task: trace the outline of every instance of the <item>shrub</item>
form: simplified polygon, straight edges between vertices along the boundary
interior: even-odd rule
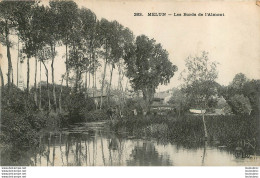
[[[23,114],[29,112],[35,112],[37,109],[32,95],[28,94],[25,92],[16,87],[17,86],[12,85],[10,90],[8,92],[7,86],[4,87],[1,100],[2,108],[4,110],[11,112]]]
[[[82,93],[74,93],[70,95],[69,100],[68,106],[69,116],[69,123],[74,123],[81,122],[85,121],[85,118],[84,118],[87,112],[88,112],[95,109],[95,105],[93,99],[89,98],[86,98],[85,100],[85,95]]]
[[[106,110],[92,110],[94,111],[89,111],[84,113],[84,115],[85,121],[89,122],[96,121],[104,120],[108,120],[109,118],[106,112],[104,111]]]
[[[30,125],[31,116],[28,116],[15,113],[7,112],[3,111],[2,113],[1,120],[2,118],[1,128],[2,132],[1,133],[1,142],[5,143],[12,146],[22,146],[20,147],[27,146],[36,145],[37,143],[37,133],[35,129],[34,130],[31,124]]]
[[[127,99],[126,102],[125,111],[123,112],[127,113],[131,113],[131,110],[132,112],[135,108],[136,110],[138,115],[142,115],[144,106],[145,104],[144,100],[141,98],[133,98],[135,99],[129,98],[131,99]]]
[[[242,115],[246,114],[250,114],[251,110],[252,110],[251,107],[249,99],[243,95],[239,95],[238,94],[234,95],[234,96],[230,98],[230,105],[232,109],[235,114],[242,114]]]

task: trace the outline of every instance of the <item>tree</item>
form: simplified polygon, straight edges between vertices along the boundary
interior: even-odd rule
[[[182,88],[182,90],[185,94],[185,95],[188,99],[189,106],[192,107],[203,109],[207,109],[213,107],[217,104],[218,93],[218,89],[220,86],[217,82],[213,81],[194,81],[192,84],[188,85],[184,88]]]
[[[59,44],[60,45],[61,36],[60,32],[61,30],[61,26],[60,24],[62,17],[59,16],[59,8],[58,8],[61,1],[51,1],[49,2],[50,8],[48,7],[45,9],[47,10],[46,17],[44,24],[44,28],[45,32],[48,37],[47,39],[46,37],[46,42],[50,47],[52,56],[51,59],[51,68],[53,91],[54,109],[56,112],[57,108],[56,89],[54,79],[54,62],[56,54],[56,48]]]
[[[260,110],[259,111],[260,101],[260,81],[258,80],[249,80],[246,76],[245,74],[239,73],[240,74],[236,74],[234,78],[230,84],[226,87],[223,87],[222,92],[224,97],[230,105],[232,105],[231,100],[233,100],[233,105],[234,105],[234,96],[237,95],[242,95],[247,98],[249,99],[252,111],[252,114],[259,114]],[[241,115],[241,112],[235,112],[238,114],[240,113]],[[239,97],[241,98],[243,98],[244,97]],[[239,98],[237,97],[235,97],[235,98]]]
[[[8,64],[8,71],[7,78],[8,90],[10,89],[11,81],[11,76],[13,72],[11,56],[10,49],[12,46],[12,44],[10,38],[11,31],[13,31],[16,26],[16,24],[14,18],[14,11],[15,11],[17,6],[17,2],[11,1],[1,1],[0,4],[0,41],[5,47],[6,45]]]
[[[225,115],[226,114],[231,114],[232,112],[232,110],[230,106],[224,98],[225,97],[220,97],[217,102],[217,104],[216,108],[217,108],[223,111]]]
[[[243,88],[243,92],[244,96],[248,97],[249,100],[251,105],[252,110],[252,114],[259,114],[260,112],[260,80],[252,80],[250,81],[246,81],[248,82],[244,83]]]
[[[71,34],[72,31],[75,26],[75,22],[76,24],[79,17],[78,16],[78,7],[76,3],[72,1],[59,1],[59,2],[55,4],[55,9],[57,10],[57,14],[59,21],[60,19],[58,26],[59,24],[59,32],[61,36],[61,39],[66,49],[65,56],[66,60],[66,86],[68,87],[69,72],[68,61],[68,46],[70,42]]]
[[[203,51],[201,56],[194,56],[196,57],[189,56],[185,61],[185,63],[186,69],[183,70],[180,78],[184,80],[184,84],[182,87],[182,89],[190,100],[191,106],[196,107],[198,107],[202,109],[207,109],[209,106],[209,100],[215,98],[217,96],[220,85],[214,81],[216,80],[218,75],[217,68],[217,62],[211,62],[208,57],[208,53],[204,51]]]
[[[18,35],[24,45],[23,46],[22,51],[27,57],[27,92],[29,93],[30,70],[30,58],[35,57],[35,65],[36,63],[35,72],[35,87],[36,89],[37,63],[37,54],[39,50],[43,47],[44,43],[44,39],[43,34],[41,28],[42,16],[44,16],[44,7],[42,6],[38,6],[38,3],[30,2],[31,3],[25,2],[20,2],[15,14],[15,18],[17,23],[17,29],[19,33]],[[35,89],[35,102],[37,105],[37,94]]]
[[[201,56],[196,56],[194,57],[190,56],[185,60],[185,64],[186,68],[181,74],[181,77],[184,81],[183,90],[188,98],[191,104],[194,103],[193,106],[194,106],[201,109],[203,123],[205,135],[205,138],[207,138],[207,130],[203,111],[202,113],[202,109],[207,109],[209,106],[210,100],[214,100],[214,98],[216,99],[218,88],[221,86],[215,82],[216,78],[218,77],[217,66],[217,62],[211,62],[208,57],[208,53],[204,51],[203,51]]]
[[[75,92],[79,92],[77,91],[81,88],[82,78],[82,74],[87,71],[89,66],[90,66],[90,59],[85,56],[86,54],[87,48],[84,44],[85,40],[86,39],[82,38],[83,36],[85,24],[84,19],[78,18],[77,21],[74,22],[74,25],[72,31],[70,32],[70,36],[69,47],[70,47],[68,64],[69,68],[75,71]],[[83,12],[79,11],[78,10],[78,15]]]
[[[237,73],[231,83],[231,87],[237,89],[242,89],[245,83],[249,81],[249,79],[245,76],[246,75],[242,73],[238,73],[238,75]]]
[[[97,69],[98,63],[96,51],[101,46],[97,37],[98,36],[97,29],[97,19],[95,14],[90,10],[85,8],[81,8],[79,11],[79,16],[81,23],[82,28],[81,32],[82,38],[82,43],[83,45],[85,50],[84,50],[87,56],[89,63],[88,61],[88,66],[86,66],[85,81],[85,91],[87,95],[87,89],[90,85],[90,73],[92,74],[92,78],[93,82],[92,86],[94,89],[95,84],[94,83],[95,73]],[[87,73],[89,73],[89,83],[87,80]],[[94,96],[94,91],[93,94]]]
[[[101,90],[101,94],[100,109],[102,109],[103,99],[104,88],[106,72],[107,68],[107,64],[110,62],[111,46],[113,39],[113,24],[107,20],[103,18],[102,18],[100,22],[99,21],[98,32],[99,36],[98,37],[99,40],[102,48],[102,52],[101,50],[100,53],[104,60],[104,70],[102,78]]]
[[[118,69],[119,74],[118,79],[118,90],[120,91],[119,102],[119,110],[121,114],[121,112],[125,104],[125,102],[124,91],[122,82],[124,77],[125,77],[125,66],[126,68],[123,58],[126,53],[127,47],[127,46],[132,45],[133,45],[134,39],[133,33],[127,28],[125,28],[121,25],[114,21],[115,26],[116,30],[114,30],[116,34],[115,35],[114,34],[115,38],[113,41],[112,49],[111,53],[112,61],[112,69],[110,79],[109,90],[109,94],[110,96],[110,91],[112,80],[113,69],[116,64]]]
[[[248,81],[249,83],[249,79],[244,75],[246,74],[239,73],[237,74],[236,74],[232,81],[226,88],[226,96],[225,96],[227,99],[228,100],[233,96],[236,94],[240,94],[240,95],[244,93],[243,91],[243,87]]]
[[[187,98],[186,98],[185,94],[182,90],[178,89],[173,89],[173,92],[171,97],[169,101],[167,102],[172,105],[173,105],[174,108],[176,108],[176,111],[178,112],[178,116],[179,118],[181,114],[188,109],[189,109],[188,102]]]
[[[74,88],[76,93],[81,87],[82,79],[82,75],[87,69],[89,61],[88,58],[84,57],[84,55],[82,51],[80,50],[78,46],[74,46],[73,49],[70,50],[70,56],[68,61],[69,69],[73,69],[71,70],[75,71],[75,86]]]
[[[248,98],[243,95],[239,95],[237,94],[232,97],[231,97],[230,101],[230,105],[232,109],[232,110],[235,114],[239,114],[243,115],[246,114],[250,115],[252,109],[251,108],[250,102]]]
[[[126,45],[126,53],[124,58],[127,68],[126,74],[130,81],[132,88],[136,91],[141,90],[143,94],[143,99],[145,100],[147,107],[148,112],[154,96],[155,90],[160,84],[168,84],[171,78],[177,70],[177,67],[170,62],[168,56],[168,52],[162,48],[161,44],[156,44],[156,41],[153,39],[149,39],[146,35],[142,35],[137,37],[134,45],[130,44]]]
[[[48,98],[48,110],[51,111],[50,95],[49,88],[49,71],[47,67],[45,62],[51,58],[51,52],[49,48],[43,48],[43,49],[39,51],[38,56],[41,63],[42,61],[43,66],[44,64],[46,79],[47,94]],[[41,102],[41,92],[40,94],[40,104]],[[41,91],[41,83],[40,85],[40,93]]]
[[[122,69],[120,61],[123,55],[123,45],[124,41],[123,40],[123,36],[122,32],[124,27],[116,21],[113,21],[111,26],[112,30],[111,33],[112,31],[111,37],[112,35],[111,42],[111,53],[109,57],[110,57],[111,70],[110,71],[110,79],[107,91],[107,96],[108,102],[109,102],[111,90],[112,79],[113,75],[113,71],[115,68],[116,64],[118,65],[119,77],[118,83],[119,83],[118,87],[122,88],[120,84],[121,84],[122,76]]]

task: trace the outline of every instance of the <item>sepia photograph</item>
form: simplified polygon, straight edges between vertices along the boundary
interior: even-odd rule
[[[93,166],[204,166],[260,166],[260,3],[256,1],[177,1],[163,0],[159,1],[147,0],[140,1],[132,0],[76,0],[72,1],[60,0],[55,1],[41,0],[16,1],[2,0],[0,4],[0,126],[0,166],[20,166],[47,167],[74,166],[78,167]]]

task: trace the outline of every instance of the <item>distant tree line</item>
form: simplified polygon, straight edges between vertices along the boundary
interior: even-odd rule
[[[208,53],[204,51],[200,56],[191,56],[186,59],[186,68],[182,71],[180,79],[183,79],[184,83],[181,88],[173,90],[173,94],[169,102],[174,105],[177,110],[179,115],[183,114],[192,108],[209,110],[218,108],[224,110],[224,112],[242,115],[252,115],[259,114],[260,110],[260,80],[249,80],[243,73],[236,74],[232,82],[227,86],[223,86],[217,83],[216,80],[218,76],[218,72],[217,67],[218,63],[209,59]]]

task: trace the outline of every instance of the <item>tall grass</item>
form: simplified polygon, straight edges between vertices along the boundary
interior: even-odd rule
[[[119,134],[127,131],[128,135],[138,137],[136,138],[148,137],[167,140],[171,142],[186,143],[202,143],[204,140],[204,134],[202,118],[201,116],[191,115],[187,115],[177,120],[160,116],[143,117],[141,116],[137,117],[137,116],[111,122],[110,126],[112,130]],[[247,140],[251,141],[257,139],[259,135],[259,118],[256,116],[237,116],[233,115],[231,116],[206,116],[205,119],[208,132],[208,139],[210,142],[217,141],[218,144],[222,145],[231,146],[235,146],[239,140]]]

